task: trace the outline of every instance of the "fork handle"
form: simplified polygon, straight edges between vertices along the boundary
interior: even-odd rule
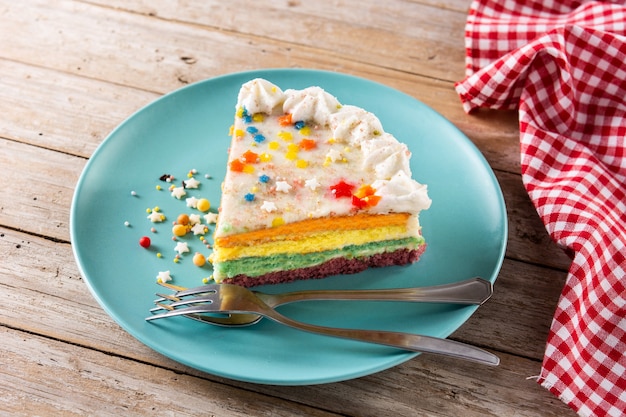
[[[293,320],[275,311],[267,311],[266,317],[293,328],[313,333],[342,338],[390,346],[410,351],[443,355],[471,361],[493,366],[497,366],[500,361],[497,356],[487,351],[474,346],[447,339],[407,333],[387,331],[334,328],[315,325]]]
[[[294,302],[309,300],[366,300],[389,301],[424,302],[434,302],[475,305],[481,305],[489,299],[493,292],[493,287],[491,282],[479,277],[475,277],[466,280],[443,285],[408,288],[368,290],[317,290],[301,291],[279,294],[256,294],[272,307]]]

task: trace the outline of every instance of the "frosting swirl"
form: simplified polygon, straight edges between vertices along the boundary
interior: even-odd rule
[[[277,106],[283,103],[284,99],[284,93],[279,87],[264,79],[258,78],[245,83],[241,88],[238,97],[238,107],[244,107],[249,114],[260,113],[272,114]]]
[[[319,87],[311,87],[301,90],[295,90],[291,89],[285,90],[285,100],[283,106],[283,112],[291,114],[294,121],[313,121],[318,124],[324,126],[328,124],[330,115],[336,112],[341,106],[337,99]]]

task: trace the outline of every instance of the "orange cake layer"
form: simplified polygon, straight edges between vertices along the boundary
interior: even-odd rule
[[[399,226],[407,224],[410,215],[407,213],[394,213],[385,215],[364,213],[360,213],[352,216],[333,217],[309,219],[293,223],[280,225],[272,228],[259,230],[222,237],[216,237],[215,241],[215,245],[219,247],[249,246],[269,242],[287,239],[294,240],[301,239],[312,233],[329,230],[336,231],[366,229],[387,226]]]

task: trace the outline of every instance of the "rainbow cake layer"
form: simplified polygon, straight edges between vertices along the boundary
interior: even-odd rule
[[[376,116],[358,107],[340,104],[337,99],[319,87],[284,91],[265,79],[255,79],[243,85],[238,96],[227,169],[214,239],[214,251],[211,257],[215,281],[250,286],[360,272],[370,267],[401,265],[417,261],[425,248],[418,217],[420,211],[431,206],[426,186],[413,180],[409,166],[410,153],[406,146],[384,131]]]

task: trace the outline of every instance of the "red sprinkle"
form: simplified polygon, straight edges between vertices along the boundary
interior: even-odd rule
[[[348,197],[352,197],[352,192],[355,187],[351,184],[347,183],[342,180],[335,184],[330,186],[330,191],[334,193],[335,198]]]
[[[144,248],[149,248],[151,244],[151,241],[149,237],[145,236],[144,236],[139,239],[139,245],[143,247]]]

